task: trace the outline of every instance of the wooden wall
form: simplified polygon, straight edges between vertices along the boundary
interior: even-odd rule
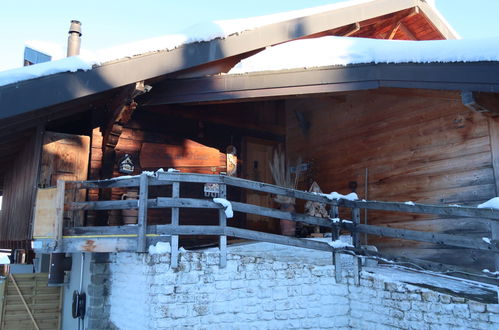
[[[5,173],[2,209],[2,217],[0,223],[0,240],[4,246],[0,246],[0,248],[10,248],[9,243],[3,241],[23,241],[31,238],[31,220],[34,202],[39,159],[40,154],[38,149],[41,147],[41,134],[37,134],[34,130],[29,136],[21,147],[19,151],[13,158],[6,168],[1,168]]]
[[[184,172],[213,174],[226,171],[226,157],[225,152],[228,145],[236,146],[239,163],[237,176],[245,176],[244,157],[247,138],[253,138],[284,141],[284,108],[275,106],[273,102],[214,105],[185,107],[163,107],[139,109],[134,113],[131,121],[126,124],[115,148],[116,157],[112,177],[124,175],[118,172],[118,162],[126,153],[132,156],[135,166],[134,174],[138,174],[145,170],[154,171],[161,167],[165,169],[172,167]],[[101,179],[102,159],[102,136],[99,128],[94,128],[92,137],[90,179]],[[181,210],[181,224],[217,224],[219,212],[206,210]],[[170,210],[148,210],[148,224],[161,224],[170,223]],[[181,197],[205,198],[202,185],[197,184],[181,184]],[[170,187],[150,187],[150,196],[170,196]],[[89,225],[102,223],[102,215],[88,212],[87,221]],[[229,188],[227,198],[241,201],[244,197],[241,191]],[[238,226],[244,225],[245,217],[237,213],[234,219],[229,219],[230,225]],[[113,212],[107,222],[113,224],[121,224],[120,212]],[[112,199],[119,199],[126,191],[122,189],[112,189]],[[100,195],[96,189],[89,192],[90,199],[98,200]]]
[[[392,201],[410,201],[422,203],[476,205],[496,195],[494,173],[492,163],[488,121],[487,117],[469,110],[461,104],[460,96],[457,92],[386,89],[377,91],[358,92],[344,95],[298,100],[288,100],[287,105],[287,148],[291,158],[301,156],[304,160],[312,163],[312,170],[308,173],[309,179],[317,180],[324,192],[337,191],[343,193],[351,192],[348,182],[357,181],[359,198],[365,198],[365,175],[368,170],[367,198],[371,200]],[[368,223],[427,231],[434,231],[472,236],[477,238],[490,237],[489,223],[482,219],[436,219],[428,216],[406,215],[392,213],[368,212]],[[405,253],[414,257],[422,257],[472,265],[491,265],[491,256],[479,252],[444,249],[428,244],[373,237],[368,242],[387,252]],[[298,117],[311,126],[305,133],[300,127]]]

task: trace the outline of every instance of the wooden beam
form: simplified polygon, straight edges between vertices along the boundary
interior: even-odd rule
[[[411,40],[416,41],[414,40],[418,40],[415,36],[408,28],[405,24],[401,23],[400,22],[399,30],[404,34]]]
[[[361,29],[359,22],[355,22],[357,23],[354,23],[351,29],[342,35],[345,37],[347,37],[351,36],[357,32]]]
[[[147,226],[148,194],[148,177],[146,173],[142,173],[140,177],[140,185],[138,205],[138,229],[137,252],[143,252],[141,253],[147,252],[146,239]]]
[[[178,235],[172,235],[171,240],[171,258],[170,262],[171,264],[171,268],[178,268],[179,246],[179,239]],[[180,226],[179,217],[179,207],[173,207],[171,213],[171,226]],[[180,182],[174,182],[172,186],[172,200],[178,200],[180,197]]]
[[[62,180],[57,180],[57,184],[56,207],[56,215],[54,233],[55,231],[55,248],[59,248],[62,244],[62,238],[64,223],[64,209],[65,187],[65,182]]]
[[[221,268],[225,268],[227,263],[227,236],[225,235],[220,235],[219,238],[220,261],[220,266]],[[224,209],[220,209],[219,212],[219,226],[223,228],[224,232],[227,225],[227,218]],[[219,197],[225,199],[227,196],[227,189],[226,185],[220,185],[219,187],[220,191],[219,193]]]
[[[402,23],[400,22],[398,22],[395,27],[394,27],[390,33],[390,34],[388,38],[390,40],[392,40],[399,29]]]
[[[499,241],[493,241],[489,244],[477,238],[472,238],[461,236],[437,233],[429,232],[425,232],[403,229],[379,226],[359,224],[355,226],[353,223],[343,222],[341,223],[346,229],[383,237],[388,237],[432,243],[439,245],[443,245],[460,247],[480,250],[487,251],[499,254]]]

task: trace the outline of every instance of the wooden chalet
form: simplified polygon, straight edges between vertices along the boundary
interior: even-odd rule
[[[137,175],[145,171],[173,168],[187,173],[216,174],[227,172],[227,155],[237,151],[237,177],[265,183],[273,183],[268,164],[276,147],[283,144],[289,160],[302,159],[300,190],[307,190],[315,180],[324,192],[337,191],[345,194],[355,190],[361,199],[447,205],[474,206],[496,196],[499,190],[499,123],[494,117],[499,111],[499,62],[447,63],[368,64],[237,74],[226,74],[236,63],[271,46],[303,38],[316,38],[329,35],[383,39],[421,40],[453,39],[458,37],[433,7],[423,0],[379,0],[352,4],[276,22],[208,41],[187,43],[171,50],[155,51],[104,63],[86,71],[64,72],[0,86],[0,190],[3,200],[0,228],[0,248],[29,247],[33,238],[33,222],[38,188],[56,187],[58,180],[78,181],[107,179],[127,174]],[[362,224],[459,235],[480,241],[485,236],[497,241],[496,222],[476,217],[441,216],[369,210],[358,215]],[[453,247],[369,235],[363,242],[393,254],[477,268],[494,268],[494,252]],[[120,210],[92,210],[64,214],[64,226],[123,226],[126,215]],[[122,188],[81,190],[66,198],[78,201],[134,199],[138,190]],[[227,222],[234,227],[273,233],[279,233],[278,223],[264,216],[238,212]],[[218,210],[182,209],[179,218],[182,225],[218,224]],[[227,199],[272,208],[275,202],[269,194],[228,189]],[[170,224],[173,210],[160,208],[147,211],[147,226]],[[182,187],[182,197],[205,199],[202,185],[191,183]],[[173,193],[170,187],[151,186],[148,193],[153,198]],[[36,216],[56,217],[57,210],[48,208]],[[192,245],[202,245],[210,240],[190,239]],[[38,190],[38,200],[49,193]],[[297,203],[296,209],[303,213],[303,203]],[[473,101],[463,103],[463,94]]]

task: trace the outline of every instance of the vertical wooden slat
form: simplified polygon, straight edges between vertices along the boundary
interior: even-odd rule
[[[36,201],[36,196],[37,192],[40,173],[41,163],[41,157],[43,145],[43,141],[45,129],[44,123],[38,125],[36,130],[36,134],[34,147],[34,154],[32,171],[36,176],[32,188],[32,201]],[[30,217],[30,226],[29,233],[31,234],[33,231],[34,217],[35,203],[32,203],[32,209]]]
[[[334,241],[338,239],[339,237],[340,231],[340,227],[339,223],[335,224],[337,223],[332,222],[331,231],[332,229],[332,240]],[[333,219],[339,219],[339,207],[337,206],[331,206],[330,211],[330,218]]]
[[[142,173],[140,177],[139,207],[138,210],[138,231],[137,252],[147,252],[146,242],[147,222],[147,209],[148,187],[148,177],[146,173]]]
[[[6,290],[6,283],[7,281],[3,280],[5,281],[0,282],[0,329],[3,329],[4,327],[4,316],[3,318],[4,312],[4,305],[5,297],[4,297]]]
[[[358,208],[352,208],[352,220],[355,228],[356,227],[360,224],[360,209]],[[355,231],[352,232],[352,239],[354,247],[360,247],[360,236],[359,232],[355,230]]]
[[[492,163],[495,183],[496,189],[496,196],[499,196],[499,119],[491,117],[488,122],[489,126],[489,132],[491,153]],[[494,240],[499,240],[499,223],[492,221],[490,221],[491,238]],[[496,255],[495,260],[495,270],[499,272],[499,255]]]
[[[219,238],[220,260],[220,266],[221,268],[225,268],[227,263],[227,236],[222,234]],[[224,209],[220,209],[219,212],[219,226],[223,228],[225,228],[227,224],[227,220],[226,216],[225,211]],[[221,184],[220,187],[220,198],[224,198],[225,199],[227,195],[227,191],[226,185]]]
[[[179,243],[179,239],[178,235],[171,235],[171,268],[178,268]],[[175,226],[179,225],[179,207],[173,207],[171,212],[171,224]],[[172,198],[180,198],[180,183],[175,181],[172,185]]]
[[[55,237],[56,247],[61,247],[62,245],[63,224],[64,212],[64,208],[65,186],[65,180],[57,180],[57,186],[56,205],[56,209],[55,232]]]
[[[337,252],[333,252],[334,257],[333,257],[335,269],[335,277],[336,283],[342,283],[342,270],[341,257],[341,253]]]

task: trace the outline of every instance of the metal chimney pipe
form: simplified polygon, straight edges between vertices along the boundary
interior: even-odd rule
[[[67,48],[67,57],[79,55],[80,51],[81,40],[80,38],[82,34],[81,33],[81,22],[72,19],[69,31],[68,41]]]

